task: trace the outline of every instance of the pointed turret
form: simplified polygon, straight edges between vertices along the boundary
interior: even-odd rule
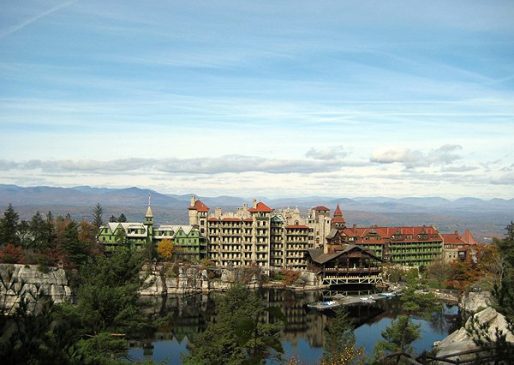
[[[151,207],[151,197],[149,194],[148,201],[148,205],[147,210],[145,216],[145,225],[153,225],[153,213]]]
[[[145,215],[144,224],[146,226],[147,230],[147,243],[150,243],[149,244],[153,242],[153,233],[154,235],[153,228],[153,213],[151,207],[151,197],[149,194],[148,201],[148,205],[147,210]]]
[[[338,229],[342,229],[346,228],[344,216],[339,204],[337,204],[337,206],[334,212],[334,215],[331,222],[332,226],[332,228]]]

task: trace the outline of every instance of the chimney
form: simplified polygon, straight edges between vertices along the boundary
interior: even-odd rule
[[[218,208],[215,208],[215,217],[217,218],[221,218],[222,214],[222,209],[220,207],[216,207]]]
[[[193,207],[194,207],[196,200],[195,196],[193,195],[192,194],[191,199],[190,206]]]
[[[255,199],[253,199],[253,208],[255,209],[257,206],[257,200]]]

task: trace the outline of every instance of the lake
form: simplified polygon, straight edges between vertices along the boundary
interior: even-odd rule
[[[189,337],[204,330],[210,320],[215,314],[214,296],[223,294],[212,294],[177,295],[164,298],[145,298],[149,305],[148,310],[166,319],[156,332],[143,341],[132,341],[128,354],[129,360],[138,361],[148,359],[169,364],[180,364],[181,354],[187,353],[187,346]],[[288,359],[294,356],[306,365],[318,363],[323,353],[324,333],[325,326],[336,316],[333,311],[318,312],[307,308],[306,304],[326,298],[327,292],[318,291],[301,293],[280,289],[263,289],[259,291],[263,301],[268,307],[279,307],[285,317],[285,324],[280,337],[284,351],[281,359]],[[375,343],[381,339],[381,332],[401,313],[399,299],[385,299],[372,304],[363,304],[347,307],[350,313],[350,317],[356,320],[354,332],[357,346],[363,347],[367,355],[372,355]],[[460,317],[457,305],[435,305],[432,313],[423,317],[411,316],[413,322],[420,325],[421,337],[412,344],[417,354],[431,349],[434,342],[444,338],[460,325]],[[271,358],[266,361],[270,365],[283,363],[279,359]],[[362,290],[360,294],[369,293]]]

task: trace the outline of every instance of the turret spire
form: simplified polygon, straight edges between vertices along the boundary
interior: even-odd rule
[[[153,213],[151,207],[151,194],[149,194],[148,199],[148,206],[145,217],[151,218],[153,217]]]

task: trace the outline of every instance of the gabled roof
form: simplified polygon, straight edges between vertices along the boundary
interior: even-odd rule
[[[418,235],[424,234],[429,236],[429,239],[442,239],[437,229],[432,226],[408,226],[386,227],[370,226],[372,227],[347,227],[342,231],[349,237],[354,237],[357,243],[370,244],[380,244],[392,241],[399,240],[399,236],[402,236],[404,240],[407,239],[410,241],[419,241]],[[364,239],[369,236],[374,236],[378,238],[371,241],[366,240]],[[411,236],[411,238],[407,238],[407,236]]]
[[[444,244],[450,244],[457,245],[455,244],[464,245],[465,243],[461,238],[461,236],[457,233],[447,233],[445,234],[441,234],[443,241]]]
[[[252,213],[258,212],[269,213],[273,211],[273,209],[269,207],[264,203],[262,202],[258,202],[255,208],[251,208],[247,210]]]
[[[320,264],[323,264],[336,258],[344,254],[346,254],[354,250],[357,250],[377,260],[382,261],[382,260],[368,251],[359,246],[351,244],[345,244],[342,249],[331,253],[325,254],[322,248],[308,249],[307,251],[313,261]]]
[[[330,240],[334,238],[338,235],[340,231],[337,229],[333,228],[326,237],[326,238]],[[341,232],[341,234],[345,234],[343,233]]]
[[[111,233],[115,233],[116,230],[120,228],[123,229],[127,237],[147,237],[147,230],[146,226],[142,223],[134,222],[110,222],[102,228],[108,228]],[[132,232],[135,230],[142,230],[144,233],[138,233]]]
[[[192,231],[193,227],[194,226],[188,225],[161,225],[155,230],[158,232],[170,231],[173,232],[172,238],[173,237],[180,231],[184,232],[187,236]]]
[[[194,204],[194,206],[187,208],[190,210],[196,210],[199,212],[208,212],[209,210],[209,209],[204,203],[199,200],[196,200]]]
[[[462,237],[462,240],[466,243],[470,245],[474,245],[478,244],[478,243],[473,236],[470,230],[468,229],[466,229]]]

